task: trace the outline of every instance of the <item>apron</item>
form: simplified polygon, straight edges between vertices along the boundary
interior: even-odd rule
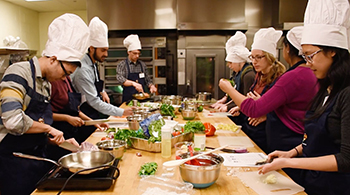
[[[13,156],[12,152],[20,152],[25,154],[29,154],[37,156],[46,157],[45,152],[45,147],[47,143],[47,135],[44,133],[39,133],[37,134],[24,134],[20,136],[16,136],[11,134],[6,135],[0,144],[0,191],[1,195],[14,194],[19,195],[23,194],[24,195],[30,194],[34,189],[35,191],[36,184],[54,164],[48,162],[28,159]],[[29,87],[27,83],[21,83],[26,89],[27,95],[31,97],[31,100],[25,112],[26,116],[27,115],[35,121],[42,121],[47,124],[51,124],[53,120],[51,106],[48,98],[36,92],[35,71],[33,60],[30,61],[33,83],[33,89]],[[11,80],[11,75],[6,75],[9,77],[2,79],[5,80]],[[12,80],[15,82],[21,82],[19,81]]]
[[[327,126],[327,118],[334,106],[337,96],[329,105],[323,114],[317,119],[312,120],[305,123],[305,133],[307,137],[303,142],[303,157],[315,157],[327,155],[335,154],[340,152],[340,145],[334,143],[329,134],[326,128]],[[317,171],[309,170],[303,170],[302,173],[303,181],[302,185],[305,187],[305,191],[309,194],[320,194],[335,195],[350,194],[350,173],[330,172]],[[311,116],[314,112],[308,111],[306,117]]]
[[[107,118],[108,116],[101,113],[92,107],[86,102],[85,102],[80,106],[80,110],[85,114],[91,118],[94,119],[100,119]],[[97,97],[102,98],[100,94],[103,90],[104,81],[99,79],[101,78],[100,77],[99,72],[96,66],[97,65],[93,65],[94,67],[95,76],[95,80],[94,84],[97,92]]]
[[[143,90],[145,91],[146,81],[144,76],[144,78],[140,78],[139,75],[140,73],[131,73],[130,70],[128,59],[126,59],[126,66],[128,71],[128,75],[127,79],[133,81],[137,82],[143,86]],[[131,95],[138,93],[138,91],[132,86],[123,86],[123,94],[122,101],[125,102],[129,101],[133,99],[133,96]],[[143,68],[142,64],[140,64],[141,66],[141,73],[143,73],[146,71]]]

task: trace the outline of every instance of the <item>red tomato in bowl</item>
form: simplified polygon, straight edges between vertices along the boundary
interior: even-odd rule
[[[203,123],[203,124],[205,127],[205,132],[206,136],[213,136],[215,133],[216,129],[211,123],[207,122]]]

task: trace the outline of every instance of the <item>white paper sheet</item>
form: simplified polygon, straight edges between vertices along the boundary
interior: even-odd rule
[[[266,159],[267,157],[265,154],[261,153],[232,153],[234,154],[228,153],[221,153],[220,155],[224,158],[224,162],[223,165],[225,166],[244,167],[253,167],[258,166],[254,164],[258,161],[260,161]]]
[[[243,147],[249,148],[250,147],[254,147],[254,145],[248,137],[242,136],[229,137],[223,136],[219,136],[217,137],[219,142],[220,146],[231,145]]]

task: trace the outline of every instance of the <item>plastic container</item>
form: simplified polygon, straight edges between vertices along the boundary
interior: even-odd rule
[[[146,191],[158,189],[157,193],[155,194],[162,194],[162,192],[160,191],[172,193],[192,195],[196,192],[193,190],[193,186],[191,183],[187,183],[167,178],[154,176],[146,176],[142,178],[141,179],[138,188],[139,193],[140,191],[140,195],[144,194]]]
[[[206,135],[203,133],[195,133],[194,136],[194,150],[197,151],[204,151],[205,149],[206,139]]]
[[[171,131],[173,127],[172,126],[164,125],[161,129],[161,156],[164,158],[170,158],[171,156]]]

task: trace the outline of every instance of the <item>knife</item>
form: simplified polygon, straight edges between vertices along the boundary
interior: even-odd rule
[[[65,141],[59,145],[58,146],[67,150],[74,152],[76,152],[80,150],[80,147],[77,146],[69,142]]]
[[[99,119],[97,120],[88,120],[84,121],[85,126],[95,125],[98,124],[105,123],[109,121],[109,119]]]

